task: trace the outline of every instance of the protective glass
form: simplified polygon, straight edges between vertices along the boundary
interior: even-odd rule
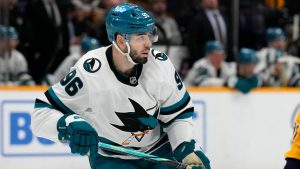
[[[154,31],[143,33],[134,34],[127,36],[126,35],[123,37],[129,41],[133,41],[138,43],[142,43],[148,40],[150,40],[152,43],[157,42],[158,38],[158,36],[157,27],[156,27],[152,30]]]

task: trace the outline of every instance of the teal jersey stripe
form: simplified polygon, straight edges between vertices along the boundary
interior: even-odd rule
[[[52,105],[45,103],[35,103],[34,108],[48,108],[53,109],[54,107]]]
[[[175,120],[180,119],[186,119],[192,117],[194,113],[194,108],[190,108],[188,109],[187,109],[177,116],[171,120],[169,122],[165,123],[161,121],[160,121],[163,127],[165,128],[171,125]]]
[[[179,111],[185,107],[188,103],[190,100],[190,96],[188,92],[186,91],[182,99],[178,102],[172,105],[167,107],[163,107],[160,109],[160,113],[163,115],[167,115],[175,113]]]
[[[35,100],[35,104],[34,108],[48,108],[53,109],[54,107],[52,105],[45,102],[39,99],[37,99]]]
[[[53,90],[51,86],[45,93],[45,94],[47,98],[54,108],[60,111],[65,114],[77,114],[74,112],[69,108],[65,105],[63,103],[57,96]]]

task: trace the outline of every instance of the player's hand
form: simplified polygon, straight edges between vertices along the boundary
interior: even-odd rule
[[[89,152],[91,156],[93,156],[97,153],[98,147],[98,135],[95,129],[88,123],[78,115],[74,114],[75,115],[65,115],[59,119],[58,124],[57,122],[58,138],[59,140],[64,143],[69,142],[69,147],[71,148],[71,152],[73,153],[77,153],[81,155],[85,155]]]
[[[182,162],[182,163],[190,165],[186,168],[189,169],[210,169],[210,162],[209,160],[202,151],[194,151],[195,147],[195,141],[193,140],[190,142],[184,142],[179,145],[174,152],[174,156],[177,160]]]

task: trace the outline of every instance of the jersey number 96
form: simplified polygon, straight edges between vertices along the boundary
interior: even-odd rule
[[[76,70],[74,70],[72,71],[61,80],[60,83],[63,86],[65,86],[65,90],[68,95],[70,96],[74,96],[79,90],[80,89],[83,87],[83,84],[80,78],[79,77],[75,77],[76,73]]]

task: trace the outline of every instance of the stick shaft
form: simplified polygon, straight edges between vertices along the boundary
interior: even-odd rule
[[[161,163],[167,165],[172,166],[178,169],[186,169],[187,167],[187,165],[176,161],[164,158],[157,157],[157,156],[141,152],[129,149],[122,147],[112,145],[100,142],[99,141],[98,147],[103,150],[117,153],[125,155],[128,155],[140,158],[154,162],[159,163]]]

